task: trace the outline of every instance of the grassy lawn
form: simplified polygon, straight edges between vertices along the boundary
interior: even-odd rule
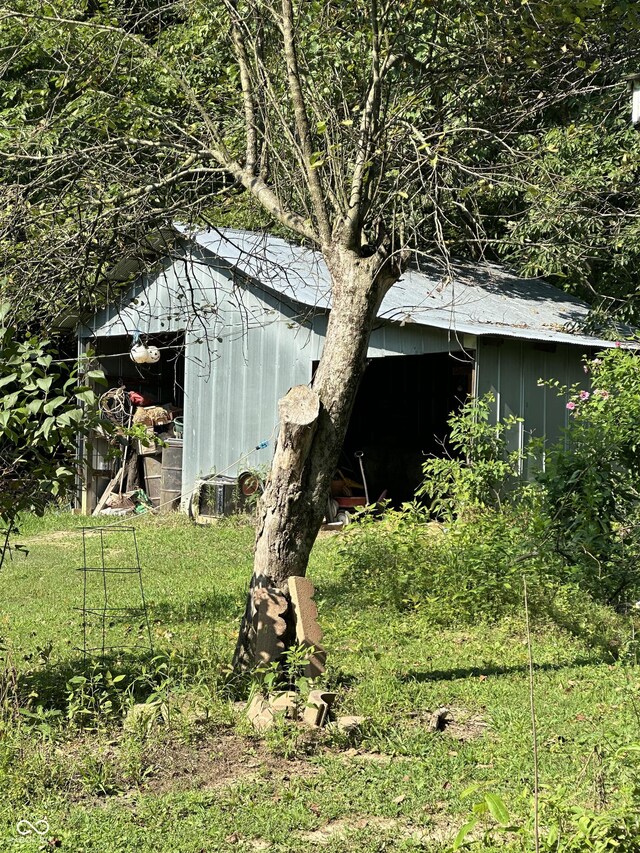
[[[362,606],[336,566],[336,536],[320,538],[308,574],[314,580],[328,655],[327,685],[337,692],[336,713],[366,716],[361,733],[351,740],[335,730],[312,734],[285,722],[259,739],[249,728],[228,670],[251,565],[252,528],[235,522],[200,528],[179,517],[135,520],[154,647],[153,656],[142,648],[145,638],[140,619],[116,615],[106,633],[141,646],[132,658],[115,656],[109,673],[125,677],[111,684],[100,668],[84,663],[79,608],[82,604],[82,518],[56,515],[23,523],[20,540],[30,549],[27,557],[16,554],[0,573],[0,632],[8,647],[0,727],[0,849],[48,849],[57,844],[68,851],[199,853],[222,850],[327,851],[447,850],[485,793],[501,796],[517,831],[498,831],[492,816],[483,817],[470,836],[475,850],[532,849],[533,767],[526,636],[521,613],[498,624],[444,630],[429,623],[420,613]],[[635,768],[619,749],[640,741],[636,702],[640,681],[628,658],[617,661],[558,628],[537,626],[533,636],[543,834],[559,825],[564,844],[564,815],[572,805],[612,815],[631,798]],[[140,592],[130,578],[115,582],[109,596],[121,606],[137,606]],[[17,821],[46,818],[50,828],[43,840],[17,834]],[[122,719],[132,698],[151,701],[159,716]],[[449,707],[451,722],[440,733],[430,725],[434,710]],[[126,534],[114,533],[114,547],[126,561]]]

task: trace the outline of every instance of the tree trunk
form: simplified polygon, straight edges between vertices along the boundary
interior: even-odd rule
[[[365,362],[371,330],[384,294],[398,277],[378,255],[363,259],[357,252],[334,246],[323,252],[332,278],[332,305],[322,356],[311,386],[296,386],[280,402],[280,429],[271,469],[259,506],[253,574],[234,658],[234,668],[239,671],[252,667],[255,661],[255,612],[254,589],[273,588],[288,596],[288,577],[305,575],[310,553],[326,510],[331,480],[338,461]]]

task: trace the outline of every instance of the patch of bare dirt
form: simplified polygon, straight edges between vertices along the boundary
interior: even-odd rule
[[[40,543],[50,545],[65,546],[79,542],[78,536],[81,532],[78,530],[69,530],[65,531],[52,531],[47,533],[29,537],[24,537],[18,536],[16,539],[17,544],[29,547]]]
[[[399,822],[394,819],[371,816],[363,816],[346,819],[339,819],[330,821],[322,827],[314,831],[301,833],[299,837],[303,840],[312,844],[328,844],[334,837],[346,835],[350,832],[371,828],[375,828],[381,831],[386,831],[395,828]]]
[[[383,753],[373,752],[357,748],[350,748],[339,754],[341,759],[346,762],[353,760],[359,760],[365,762],[370,762],[382,764],[389,764],[392,760],[391,756]]]
[[[486,734],[489,726],[480,715],[474,714],[459,718],[454,715],[454,719],[445,728],[445,733],[451,737],[461,742],[473,740]]]
[[[415,714],[410,720],[410,725],[423,726],[431,729],[434,734],[438,732],[461,742],[473,740],[485,735],[489,729],[489,725],[480,714],[476,714],[459,707],[445,707],[435,712],[427,711]]]
[[[154,770],[143,786],[145,791],[160,794],[173,791],[216,788],[234,784],[238,781],[259,778],[285,782],[292,777],[308,777],[322,770],[308,761],[297,759],[288,760],[273,754],[259,742],[248,741],[232,733],[226,733],[191,744],[174,742],[152,747],[145,757]]]
[[[421,845],[432,844],[445,844],[450,842],[455,836],[459,828],[457,823],[447,814],[431,815],[425,819],[424,825],[419,825],[411,821],[398,819],[369,816],[355,816],[351,818],[333,820],[316,830],[300,834],[300,839],[313,845],[324,846],[330,844],[335,838],[347,836],[351,833],[368,829],[373,829],[383,832],[393,831],[395,838],[409,839]]]

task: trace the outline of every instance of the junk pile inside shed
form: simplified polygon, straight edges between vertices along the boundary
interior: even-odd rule
[[[453,412],[457,411],[473,392],[474,351],[371,358],[368,362],[358,390],[339,462],[331,487],[331,497],[335,503],[328,508],[327,520],[348,522],[349,516],[357,507],[386,501],[394,507],[413,499],[422,478],[422,465],[427,456],[440,456],[447,449],[448,419]]]
[[[106,428],[97,432],[93,441],[93,458],[90,473],[91,485],[88,509],[92,514],[121,515],[155,508],[165,512],[178,509],[181,496],[182,462],[182,430],[184,361],[181,335],[155,335],[134,346],[157,350],[154,362],[136,363],[133,359],[136,354],[129,337],[119,336],[100,340],[95,357],[104,373],[109,387],[100,397],[100,408]]]

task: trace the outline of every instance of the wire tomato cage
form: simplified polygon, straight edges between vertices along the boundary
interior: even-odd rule
[[[115,652],[153,652],[153,644],[143,584],[136,530],[133,526],[115,527],[81,527],[83,542],[83,564],[79,569],[83,576],[83,602],[80,611],[82,615],[82,650],[85,660],[90,656],[104,657]]]

